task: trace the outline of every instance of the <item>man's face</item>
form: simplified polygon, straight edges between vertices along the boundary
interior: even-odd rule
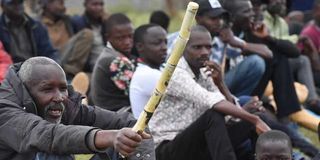
[[[233,13],[234,21],[234,26],[236,27],[240,27],[242,31],[243,30],[246,31],[251,30],[252,25],[254,20],[254,14],[252,5],[250,1],[235,1],[235,6],[240,6],[236,8],[238,10]]]
[[[96,19],[100,19],[102,17],[104,10],[104,4],[103,0],[86,0],[85,6],[85,10],[87,14],[89,14],[92,18]]]
[[[190,66],[195,69],[199,69],[205,66],[205,62],[209,60],[209,56],[211,52],[212,45],[211,44],[211,37],[209,32],[197,31],[192,31],[190,37],[190,38],[185,49],[184,56]]]
[[[58,18],[62,17],[65,13],[66,9],[64,5],[64,0],[54,0],[50,2],[47,5],[45,10],[49,13],[53,15],[54,17]]]
[[[292,158],[292,154],[291,149],[286,141],[267,141],[260,144],[260,149],[257,149],[256,158],[258,160],[291,160]]]
[[[268,12],[272,15],[277,15],[281,16],[285,15],[286,11],[286,0],[269,0],[269,2],[267,8]]]
[[[15,19],[19,19],[23,17],[24,11],[23,1],[19,0],[12,0],[11,2],[2,4],[2,7],[4,12],[8,17],[9,18],[14,20]]]
[[[32,75],[35,81],[31,82],[34,85],[30,86],[27,85],[29,92],[36,104],[39,116],[43,117],[46,120],[53,123],[59,123],[62,117],[64,111],[64,107],[63,103],[67,98],[68,95],[66,78],[64,73],[61,69],[56,66],[52,65],[34,65]]]
[[[200,16],[197,16],[196,19],[198,24],[203,26],[209,31],[211,35],[217,35],[220,31],[222,27],[224,22],[222,17],[221,16],[217,17],[213,17],[208,15],[204,15]]]
[[[143,57],[146,62],[158,67],[163,63],[164,63],[167,55],[166,53],[167,51],[167,45],[166,32],[163,28],[158,26],[153,26],[155,27],[152,27],[147,30],[147,34],[144,35],[143,42],[139,43],[136,45],[139,53],[143,55]]]
[[[110,33],[109,35],[105,35],[107,40],[109,41],[114,49],[121,53],[129,55],[128,54],[130,53],[133,46],[133,35],[134,31],[133,26],[131,23],[126,23],[128,24],[115,25],[111,28]]]

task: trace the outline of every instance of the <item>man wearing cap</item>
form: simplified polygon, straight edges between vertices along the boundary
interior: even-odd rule
[[[209,60],[211,45],[211,36],[207,29],[199,25],[197,25],[191,28],[190,39],[187,44],[182,57],[177,65],[164,95],[149,123],[150,130],[157,146],[156,151],[156,158],[159,160],[194,159],[219,160],[232,160],[236,159],[234,151],[243,141],[256,136],[255,130],[261,133],[270,129],[258,116],[251,114],[239,107],[235,106],[235,101],[224,84],[221,77],[221,71],[218,66]],[[243,119],[226,126],[224,115],[231,115]]]
[[[210,59],[220,64],[223,69],[228,67],[229,69],[226,73],[224,79],[225,82],[233,95],[237,96],[250,95],[255,87],[258,83],[264,72],[265,68],[265,63],[261,57],[266,58],[272,58],[272,53],[265,45],[248,43],[234,36],[228,24],[228,13],[221,7],[220,3],[216,0],[198,0],[199,8],[196,18],[197,23],[207,28],[213,38],[212,43],[213,46],[211,50],[211,54]],[[175,33],[168,36],[168,48],[169,54],[172,49],[175,40],[179,33]],[[256,55],[247,55],[248,51],[256,53]],[[226,59],[228,59],[229,63],[226,63]]]
[[[24,61],[29,58],[36,56],[45,56],[53,59],[58,60],[57,56],[56,51],[52,46],[49,39],[48,34],[46,30],[42,25],[42,24],[36,21],[27,15],[26,15],[24,11],[23,0],[1,0],[1,6],[3,10],[3,13],[0,18],[0,39],[3,43],[5,50],[11,55],[13,62],[19,62]]]

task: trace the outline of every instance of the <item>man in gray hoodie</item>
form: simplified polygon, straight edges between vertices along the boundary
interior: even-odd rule
[[[5,80],[0,87],[0,160],[10,159],[13,160],[32,160],[44,154],[60,156],[81,153],[90,153],[105,152],[106,149],[113,147],[118,152],[126,156],[136,158],[142,155],[155,156],[152,152],[153,147],[139,144],[150,140],[141,140],[150,138],[150,135],[145,133],[139,134],[126,127],[130,127],[134,125],[135,121],[132,117],[125,113],[121,114],[104,110],[98,107],[81,105],[82,96],[67,85],[65,73],[59,65],[51,59],[43,57],[35,57],[29,59],[23,63],[13,65],[9,70]],[[149,148],[150,152],[144,149],[137,149],[145,147]]]

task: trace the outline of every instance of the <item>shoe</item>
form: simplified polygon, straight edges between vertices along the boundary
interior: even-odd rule
[[[311,100],[306,103],[306,109],[307,109],[317,114],[318,115],[320,115],[320,100],[316,99],[317,100]]]

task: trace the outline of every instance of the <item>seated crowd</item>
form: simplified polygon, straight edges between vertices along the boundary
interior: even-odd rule
[[[74,16],[67,15],[64,0],[37,0],[42,12],[32,17],[25,12],[24,0],[0,0],[2,10],[0,24],[0,160],[70,160],[75,159],[75,154],[94,154],[91,159],[96,160],[108,159],[159,160],[267,160],[272,159],[285,160],[310,158],[316,160],[320,160],[320,149],[306,137],[301,134],[297,126],[305,127],[311,131],[319,134],[320,112],[320,98],[318,92],[320,85],[320,0],[315,0],[311,11],[313,18],[305,23],[303,11],[289,11],[287,0],[193,0],[200,5],[187,44],[163,95],[144,132],[134,132],[132,128],[150,98],[153,94],[167,60],[175,46],[179,32],[168,33],[170,18],[165,12],[158,10],[151,15],[149,23],[136,27],[125,14],[119,13],[110,14],[104,11],[104,0],[84,0],[84,14]]]

